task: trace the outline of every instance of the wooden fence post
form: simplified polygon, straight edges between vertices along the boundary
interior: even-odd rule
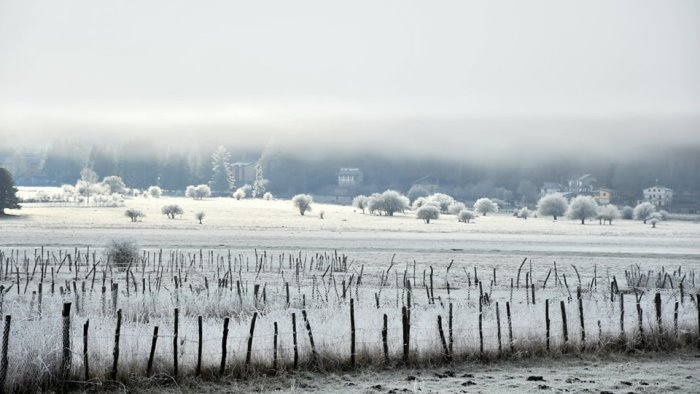
[[[581,293],[581,289],[579,286],[577,290],[578,305],[580,321],[581,335],[581,345],[583,349],[585,346],[586,335],[585,328],[584,320],[583,305]]]
[[[312,356],[316,365],[319,366],[320,364],[320,359],[317,352],[315,347],[315,343],[313,338],[312,329],[309,322],[307,314],[305,310],[302,310],[302,315],[305,322],[306,327],[309,338],[310,343],[312,350]]]
[[[654,300],[655,304],[656,318],[659,331],[662,331],[662,321],[661,300],[661,296],[660,292],[655,293],[655,298]]]
[[[200,376],[201,374],[202,355],[203,339],[203,322],[201,314],[198,318],[198,344],[197,357],[196,376]]]
[[[115,339],[113,351],[113,362],[112,366],[111,375],[110,375],[112,380],[116,380],[117,374],[118,363],[119,353],[119,348],[120,332],[122,320],[122,312],[120,308],[117,312],[117,321],[115,333]]]
[[[294,369],[297,369],[298,365],[298,347],[297,334],[296,321],[296,317],[295,313],[292,313],[292,327],[293,339],[294,361]]]
[[[277,372],[278,366],[278,326],[277,322],[274,322],[274,327],[273,348],[273,370]]]
[[[450,360],[450,355],[445,338],[445,337],[442,325],[442,316],[438,314],[437,321],[437,322],[439,334],[443,348],[444,354],[445,359],[448,361]]]
[[[621,337],[624,342],[625,338],[624,315],[624,293],[619,293],[620,303],[620,323]]]
[[[510,352],[512,353],[514,350],[514,344],[512,330],[512,323],[510,306],[510,302],[506,302],[506,311],[508,324],[509,342]]]
[[[252,348],[254,333],[255,325],[257,317],[257,312],[254,312],[251,323],[250,328],[247,347],[246,360],[246,367],[248,367],[250,363],[252,354]]]
[[[153,363],[154,359],[154,356],[156,348],[159,327],[155,325],[154,329],[151,346],[147,365],[146,376],[149,377],[151,376]]]
[[[351,341],[350,348],[351,352],[351,367],[355,369],[356,363],[356,341],[355,343],[356,337],[355,328],[354,305],[354,300],[352,297],[350,300],[350,309]]]
[[[561,315],[562,321],[562,327],[564,339],[564,351],[566,352],[568,344],[568,332],[567,319],[565,303],[562,299],[560,302]]]
[[[482,357],[483,359],[484,353],[484,347],[483,326],[483,302],[480,302],[479,305],[478,325],[479,333],[480,353],[480,357]]]
[[[449,350],[449,354],[452,355],[453,353],[454,340],[453,335],[453,305],[450,301],[449,305],[448,314],[448,326],[449,344],[448,346]],[[494,271],[495,273],[495,268]]]
[[[403,350],[403,362],[408,364],[409,354],[409,341],[410,341],[408,325],[409,327],[407,312],[407,308],[402,306],[402,316]]]
[[[83,353],[84,375],[84,381],[89,381],[89,369],[88,346],[88,339],[89,323],[89,319],[87,319],[83,327]]]
[[[219,375],[223,376],[224,372],[225,372],[227,348],[227,339],[229,330],[228,325],[229,327],[229,317],[224,318],[224,324],[222,342],[222,354],[219,372]]]
[[[179,313],[179,308],[174,308],[174,324],[173,347],[173,363],[174,377],[177,378],[178,374],[178,347]]]
[[[61,375],[63,383],[67,380],[71,365],[71,361],[72,355],[70,343],[70,317],[71,303],[64,303],[62,313],[62,327],[63,335],[62,342],[63,346],[61,368]]]
[[[549,300],[545,298],[545,315],[546,337],[546,349],[548,353],[550,350],[550,327],[549,306]]]
[[[383,346],[384,360],[387,365],[389,360],[388,353],[388,319],[387,314],[383,314],[383,321],[382,336]]]
[[[501,326],[500,311],[499,304],[500,303],[496,302],[496,314],[497,328],[498,350],[498,354],[500,355],[502,351],[502,341]],[[495,268],[494,270],[494,276],[495,274]]]
[[[8,366],[8,357],[9,339],[11,323],[11,315],[5,315],[5,322],[3,331],[2,344],[2,353],[0,365],[0,391],[5,392],[5,383],[7,374]]]

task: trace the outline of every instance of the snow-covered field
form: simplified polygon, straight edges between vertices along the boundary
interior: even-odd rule
[[[620,336],[618,294],[612,303],[609,283],[615,275],[622,289],[628,288],[624,273],[637,264],[642,272],[653,271],[651,281],[641,285],[654,287],[657,273],[668,272],[675,287],[662,289],[663,327],[673,348],[682,347],[697,335],[697,307],[692,295],[700,285],[700,223],[663,221],[654,228],[637,221],[616,221],[612,226],[546,218],[518,219],[506,214],[480,217],[470,224],[460,223],[451,214],[425,225],[410,212],[389,217],[362,214],[351,207],[315,204],[311,213],[301,217],[289,201],[164,198],[127,198],[125,208],[100,208],[26,204],[16,217],[0,221],[0,250],[6,259],[0,282],[6,288],[1,313],[13,315],[9,374],[16,383],[33,376],[50,377],[61,352],[60,311],[63,302],[73,302],[71,337],[74,353],[72,375],[82,374],[82,325],[90,319],[92,376],[102,381],[108,376],[116,323],[109,283],[119,283],[117,307],[125,313],[119,378],[134,382],[133,374],[143,375],[154,325],[162,329],[154,366],[156,373],[172,374],[173,308],[181,312],[179,344],[181,373],[191,375],[196,364],[197,316],[203,316],[205,370],[216,371],[221,357],[222,318],[231,317],[228,365],[236,376],[245,360],[252,314],[259,311],[251,364],[268,368],[272,358],[273,321],[279,324],[279,359],[288,371],[292,359],[290,314],[295,312],[301,358],[306,366],[312,356],[301,310],[307,310],[321,358],[329,370],[344,369],[349,353],[349,298],[356,299],[358,357],[361,365],[382,365],[382,315],[388,315],[389,353],[392,362],[401,359],[401,309],[411,298],[411,356],[429,364],[441,361],[443,350],[435,319],[440,316],[447,328],[449,304],[454,304],[454,355],[471,358],[478,352],[479,287],[474,280],[477,274],[490,301],[483,306],[484,348],[488,359],[499,354],[496,327],[502,327],[502,345],[507,348],[505,302],[512,307],[514,354],[507,349],[508,357],[544,356],[544,298],[552,301],[552,350],[559,355],[564,342],[559,301],[566,301],[571,345],[578,348],[583,342],[574,288],[581,284],[588,346],[608,349]],[[463,362],[437,370],[364,372],[349,378],[326,376],[314,384],[307,373],[269,380],[258,378],[243,384],[248,392],[260,384],[262,391],[339,391],[444,390],[518,391],[539,389],[535,382],[524,382],[493,360],[494,378],[465,378],[461,369],[454,377],[443,374],[444,369],[465,368]],[[129,275],[106,266],[102,248],[112,239],[132,239],[142,248],[146,261],[133,266]],[[625,297],[626,346],[634,346],[639,331],[633,293]],[[547,387],[565,391],[576,361],[563,361],[566,370],[554,376],[545,360],[534,369],[550,370]],[[641,301],[644,330],[649,335],[656,331],[652,288],[647,288]],[[592,379],[606,384],[576,382],[576,389],[617,390],[614,375]],[[166,204],[180,204],[185,214],[169,220],[159,210]],[[147,217],[135,224],[123,215],[127,208],[140,209]],[[537,305],[524,287],[526,280],[537,285]],[[430,269],[434,269],[434,304],[427,294]],[[79,273],[66,262],[67,253],[78,260]],[[204,224],[198,224],[193,214],[205,211]],[[677,326],[675,330],[674,303],[679,301]],[[651,384],[634,390],[666,389]],[[347,257],[347,264],[338,264],[335,254]],[[470,379],[477,383],[475,387],[458,386]],[[285,283],[290,283],[290,300],[287,306]],[[48,292],[54,269],[54,295]],[[685,285],[683,298],[677,286],[682,279]],[[379,388],[363,383],[368,379],[376,380]],[[43,278],[43,299],[37,284]],[[407,290],[406,279],[413,284],[412,294]],[[696,360],[685,353],[683,363]],[[257,298],[253,293],[254,284],[260,286]],[[39,331],[46,341],[34,340]],[[515,291],[509,286],[517,278]],[[405,375],[417,376],[408,382]],[[473,366],[488,371],[489,366]]]

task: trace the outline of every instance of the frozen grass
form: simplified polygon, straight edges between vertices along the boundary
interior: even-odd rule
[[[117,381],[129,385],[144,380],[154,326],[160,327],[152,374],[160,381],[173,380],[174,308],[179,308],[178,379],[189,379],[196,373],[198,337],[197,317],[203,316],[202,379],[218,381],[221,361],[224,317],[230,317],[225,377],[276,373],[294,368],[291,315],[295,314],[300,361],[297,369],[319,371],[338,371],[350,369],[350,333],[349,298],[355,299],[357,367],[388,368],[403,365],[401,309],[411,300],[409,365],[425,367],[448,363],[436,322],[441,315],[445,337],[449,347],[449,310],[452,303],[452,361],[554,356],[566,352],[616,352],[632,350],[672,350],[696,345],[698,338],[697,288],[689,284],[695,272],[682,272],[687,279],[682,299],[680,289],[641,289],[642,333],[640,329],[634,295],[625,290],[624,336],[620,326],[619,294],[610,295],[610,284],[603,278],[582,277],[582,300],[586,338],[583,342],[575,289],[565,286],[561,270],[543,290],[544,277],[536,277],[535,302],[533,306],[531,289],[524,286],[527,267],[518,282],[516,272],[498,273],[498,283],[483,284],[482,322],[483,354],[479,334],[480,291],[471,270],[435,270],[431,298],[430,278],[414,277],[407,267],[364,271],[359,285],[357,270],[347,270],[342,256],[329,255],[301,256],[295,254],[234,256],[229,266],[228,255],[166,252],[161,261],[152,250],[147,260],[131,266],[128,295],[125,271],[112,270],[103,263],[97,265],[94,285],[83,253],[78,261],[77,292],[72,292],[76,265],[57,270],[61,260],[24,259],[19,255],[19,293],[14,272],[1,281],[7,290],[3,297],[2,314],[12,315],[6,389],[30,391],[58,388],[62,346],[62,320],[59,314],[64,303],[71,302],[71,336],[72,361],[69,379],[78,388],[110,382],[116,324],[113,296],[123,315]],[[89,344],[90,382],[83,382],[82,329],[89,318]],[[545,345],[544,300],[550,300],[550,349]],[[246,367],[246,354],[252,315],[257,313],[250,364]],[[307,311],[318,355],[314,358],[301,310]],[[384,313],[388,319],[388,362],[383,358],[382,335]],[[278,369],[273,371],[273,323],[278,325]],[[569,341],[565,345],[559,301],[565,302]],[[661,293],[661,325],[657,323],[652,295]],[[511,306],[512,350],[509,336],[506,302]],[[500,313],[501,345],[499,349],[496,303]],[[119,285],[116,293],[101,291],[113,282]],[[54,294],[50,294],[51,267],[55,272]],[[483,281],[492,281],[491,274],[476,271]],[[40,304],[38,282],[45,272]],[[414,283],[410,295],[404,277]],[[289,307],[286,298],[286,282],[290,290]],[[512,276],[516,287],[506,286]],[[570,276],[569,287],[578,280]],[[260,285],[257,298],[253,287]],[[674,309],[678,301],[677,319]]]

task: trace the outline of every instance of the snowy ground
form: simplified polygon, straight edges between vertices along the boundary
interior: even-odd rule
[[[300,373],[273,377],[261,377],[246,381],[235,381],[212,384],[189,382],[176,388],[170,385],[161,388],[150,386],[144,391],[183,392],[219,392],[242,393],[255,392],[382,393],[511,393],[518,392],[549,393],[650,393],[673,392],[686,393],[697,392],[700,382],[697,372],[700,367],[700,352],[684,352],[671,354],[607,355],[603,358],[595,353],[544,360],[531,360],[527,359],[486,364],[462,363],[433,368],[415,370],[367,371],[343,374]]]

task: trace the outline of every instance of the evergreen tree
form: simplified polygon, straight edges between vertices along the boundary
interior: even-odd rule
[[[210,182],[211,189],[216,192],[222,192],[229,193],[234,186],[235,181],[231,170],[230,161],[230,152],[223,146],[219,146],[216,151],[212,155],[212,176]]]
[[[252,189],[252,197],[255,198],[264,195],[265,191],[266,191],[265,184],[266,183],[263,177],[263,173],[262,164],[258,163],[255,168],[256,174]]]
[[[17,190],[12,176],[8,170],[4,168],[0,168],[0,216],[5,215],[4,209],[20,209],[19,200],[16,194]]]

